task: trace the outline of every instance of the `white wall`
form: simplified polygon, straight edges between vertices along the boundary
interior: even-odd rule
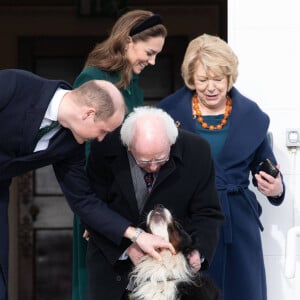
[[[273,207],[263,198],[259,196],[263,209],[262,219],[265,229],[262,234],[268,285],[268,300],[300,300],[300,236],[296,242],[297,255],[295,277],[290,279],[285,276],[285,260],[286,238],[288,229],[296,225],[300,225],[300,159],[300,148],[294,153],[285,146],[286,138],[286,128],[300,128],[300,0],[228,0],[228,41],[240,60],[239,76],[236,86],[240,91],[258,103],[264,111],[268,113],[271,119],[270,130],[273,134],[274,142],[274,152],[280,164],[286,185],[286,196],[285,201],[280,207]]]

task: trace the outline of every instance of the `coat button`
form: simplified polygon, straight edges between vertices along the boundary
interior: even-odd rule
[[[121,279],[122,279],[120,275],[117,275],[116,277],[116,281],[121,281]]]

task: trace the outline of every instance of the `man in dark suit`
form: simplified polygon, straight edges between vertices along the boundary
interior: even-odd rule
[[[75,90],[71,90],[71,86],[63,81],[45,79],[26,71],[10,69],[0,71],[0,120],[1,124],[0,137],[0,294],[0,300],[7,300],[8,262],[8,217],[9,187],[12,178],[28,171],[52,164],[58,181],[70,206],[76,214],[93,229],[99,232],[117,246],[121,242],[123,237],[130,239],[135,238],[144,251],[155,257],[159,257],[156,248],[165,247],[172,249],[172,246],[156,236],[143,233],[138,236],[139,231],[132,226],[132,222],[111,209],[91,191],[84,169],[85,163],[84,142],[91,139],[102,140],[108,132],[112,131],[122,123],[126,109],[123,98],[118,89],[112,84],[106,81],[98,80],[90,81]],[[38,139],[39,128],[44,128],[51,124],[50,131]]]
[[[215,186],[214,168],[209,146],[205,140],[194,134],[184,131],[178,130],[171,117],[160,109],[146,106],[137,108],[126,118],[121,128],[108,135],[102,143],[92,142],[90,155],[88,160],[87,169],[88,176],[96,193],[114,210],[137,226],[143,226],[145,216],[157,204],[161,204],[172,212],[177,220],[181,222],[187,232],[191,234],[195,244],[195,248],[188,260],[195,271],[204,270],[209,266],[217,244],[219,232],[219,227],[223,220]],[[128,273],[144,254],[138,245],[124,239],[118,247],[104,236],[87,227],[89,234],[89,239],[87,251],[88,287],[88,300],[105,299],[115,300],[126,299],[127,295]],[[151,173],[153,178],[148,179]],[[143,180],[146,174],[146,182]]]

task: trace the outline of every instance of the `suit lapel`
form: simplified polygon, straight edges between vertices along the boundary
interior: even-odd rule
[[[163,181],[165,181],[168,176],[174,171],[176,167],[173,158],[171,158],[160,170],[158,174],[157,180],[156,181],[153,187],[152,191],[156,189]]]
[[[32,110],[29,110],[26,114],[25,120],[24,121],[22,125],[23,126],[22,130],[23,132],[22,137],[23,141],[19,144],[21,144],[21,153],[31,153],[33,150],[34,140],[37,134],[44,116],[46,110],[48,105],[48,103],[44,103],[44,107]]]
[[[48,147],[44,150],[35,152],[31,149],[32,145],[28,144],[28,154],[24,154],[24,155],[17,158],[14,160],[23,161],[40,161],[41,165],[45,165],[45,160],[47,163],[51,163],[59,158],[60,155],[62,159],[65,155],[65,153],[71,153],[78,145],[74,138],[72,134],[69,130],[64,130],[62,127],[50,140]]]
[[[122,194],[124,197],[127,204],[125,202],[124,205],[129,205],[129,208],[132,212],[134,216],[138,216],[139,212],[132,179],[129,163],[126,149],[124,148],[121,152],[119,156],[112,162],[112,170],[115,176],[116,180],[120,187]]]

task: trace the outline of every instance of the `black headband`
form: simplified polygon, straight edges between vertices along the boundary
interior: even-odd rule
[[[139,23],[133,27],[130,31],[129,36],[132,36],[141,32],[156,25],[161,24],[162,24],[162,19],[159,14],[155,14],[153,15]]]

